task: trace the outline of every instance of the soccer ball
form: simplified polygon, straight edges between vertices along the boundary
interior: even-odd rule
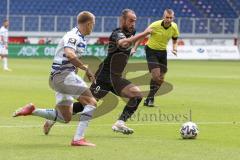
[[[181,137],[184,139],[195,139],[197,136],[199,132],[198,128],[196,124],[192,122],[187,122],[183,124],[180,130]]]

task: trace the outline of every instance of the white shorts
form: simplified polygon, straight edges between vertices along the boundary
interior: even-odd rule
[[[56,104],[60,106],[72,106],[74,99],[78,99],[80,95],[88,89],[88,87],[86,83],[84,82],[82,78],[81,78],[73,72],[64,72],[66,73],[62,73],[52,76],[50,76],[50,87],[56,91]]]
[[[8,50],[4,45],[0,45],[0,55],[8,55]]]

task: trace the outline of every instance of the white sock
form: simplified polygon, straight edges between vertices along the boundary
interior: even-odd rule
[[[88,126],[88,122],[90,121],[80,121],[77,127],[76,133],[75,133],[74,137],[74,141],[79,140],[83,138],[84,138],[84,132]]]
[[[7,57],[3,57],[3,67],[4,69],[8,69],[8,66]]]
[[[92,117],[93,113],[96,108],[95,106],[90,105],[86,105],[85,107],[84,105],[84,109],[81,113],[80,117],[80,121],[77,128],[74,138],[75,141],[84,138],[84,133],[86,129],[88,126],[89,121]]]
[[[49,120],[56,121],[63,123],[65,123],[64,119],[61,113],[55,109],[35,109],[32,114],[32,115],[41,117],[45,118]]]
[[[122,125],[124,125],[126,123],[122,120],[117,120],[116,123]]]

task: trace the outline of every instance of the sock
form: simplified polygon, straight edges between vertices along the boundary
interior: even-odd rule
[[[56,121],[62,123],[66,123],[60,112],[55,109],[35,109],[32,114],[32,115],[37,116],[48,119],[49,120]]]
[[[141,97],[133,97],[135,98],[131,98],[126,105],[123,111],[118,120],[121,120],[125,122],[132,116],[137,109],[139,104],[140,104],[140,103],[142,99]]]
[[[83,105],[79,102],[75,102],[74,104],[73,102],[73,115],[83,111],[84,109]]]
[[[117,120],[117,122],[115,123],[121,124],[121,125],[126,123],[122,120]]]
[[[88,126],[88,124],[90,120],[92,117],[93,113],[96,108],[95,106],[90,105],[86,105],[85,107],[84,105],[84,110],[82,112],[80,116],[80,121],[77,128],[74,138],[74,140],[79,140],[83,138],[84,138],[84,133],[86,129]]]
[[[160,85],[153,80],[151,78],[150,85],[150,90],[148,95],[147,98],[152,98],[153,99],[156,93],[159,89],[161,85]]]
[[[7,57],[3,57],[3,68],[5,69],[9,68],[8,67]]]

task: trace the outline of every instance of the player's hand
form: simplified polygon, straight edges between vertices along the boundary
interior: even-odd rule
[[[172,49],[172,53],[176,56],[177,56],[177,50],[175,48],[173,51]]]
[[[87,69],[86,72],[86,74],[89,80],[90,81],[94,83],[96,83],[95,77],[94,74],[89,70],[91,69]]]
[[[130,56],[134,56],[132,55],[136,53],[136,51],[133,47],[130,52]]]

